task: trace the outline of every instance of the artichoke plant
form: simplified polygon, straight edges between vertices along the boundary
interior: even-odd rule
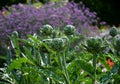
[[[48,24],[44,25],[41,27],[41,33],[46,36],[48,36],[52,34],[53,32],[53,27],[50,25],[46,25]]]
[[[95,54],[93,53],[97,53],[101,52],[102,44],[102,40],[98,38],[91,38],[89,39],[88,39],[86,43],[87,43],[87,47],[86,47],[88,52],[92,53]]]
[[[52,45],[52,49],[56,51],[60,51],[63,50],[64,46],[64,42],[62,38],[54,38],[52,42],[53,42]]]
[[[110,30],[109,34],[110,36],[115,37],[118,33],[117,29],[115,28],[117,27],[112,27]]]
[[[75,27],[71,25],[67,25],[64,29],[64,33],[67,35],[73,35],[75,32]]]

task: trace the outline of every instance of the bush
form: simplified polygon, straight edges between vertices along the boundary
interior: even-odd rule
[[[89,36],[94,34],[96,30],[94,29],[92,25],[97,23],[98,18],[96,17],[96,13],[94,12],[90,12],[89,8],[85,8],[85,7],[82,3],[80,4],[75,4],[74,2],[70,2],[64,5],[63,5],[62,1],[61,3],[53,3],[47,4],[42,7],[38,8],[33,7],[33,5],[22,5],[24,4],[12,5],[12,6],[7,9],[9,10],[4,9],[1,11],[0,12],[0,37],[1,35],[0,40],[6,40],[8,34],[9,35],[10,35],[12,31],[18,31],[21,37],[25,37],[27,33],[28,34],[32,34],[36,32],[38,32],[42,25],[49,24],[53,26],[54,28],[59,26],[62,30],[64,26],[68,24],[69,25],[73,25],[75,26],[78,33],[84,34]]]

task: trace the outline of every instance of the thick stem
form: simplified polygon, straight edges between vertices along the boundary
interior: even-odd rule
[[[93,84],[95,84],[96,80],[96,67],[97,59],[97,55],[94,55],[93,58],[93,65],[94,69],[94,73],[93,77],[94,75],[93,80]]]
[[[47,62],[49,66],[51,66],[51,62],[50,55],[48,53],[47,56],[48,54],[47,58]]]
[[[51,57],[48,53],[47,55],[47,65],[50,66],[51,66],[51,58],[49,57]],[[52,80],[53,79],[49,78],[49,84],[53,84]]]
[[[69,77],[66,67],[66,64],[65,53],[63,53],[63,64],[66,77],[67,78],[68,84],[70,84]]]
[[[65,56],[63,54],[61,57],[60,52],[58,58],[59,60],[61,69],[63,70],[64,74],[63,74],[65,78],[66,84],[70,84],[69,78],[68,75],[66,68]]]

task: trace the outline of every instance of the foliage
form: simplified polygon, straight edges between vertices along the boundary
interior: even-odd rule
[[[76,34],[75,30],[74,33],[70,35],[65,35],[67,34],[63,31],[65,30],[54,29],[49,25],[43,25],[43,27],[42,28],[47,26],[48,28],[52,29],[53,33],[49,34],[51,35],[49,36],[45,34],[43,35],[41,34],[43,29],[42,29],[40,34],[33,33],[35,34],[26,36],[28,37],[24,39],[19,37],[19,33],[16,32],[18,31],[14,31],[10,37],[9,37],[11,41],[11,46],[8,47],[8,53],[6,57],[7,62],[5,67],[0,69],[0,82],[4,83],[5,84],[9,83],[10,84],[40,84],[74,84],[84,83],[87,84],[94,84],[99,83],[101,84],[116,83],[116,81],[119,81],[120,73],[119,75],[120,70],[119,69],[120,65],[119,64],[120,60],[118,52],[114,46],[118,41],[118,39],[115,35],[114,39],[112,36],[110,39],[106,38],[86,38],[86,37],[79,34]],[[106,59],[108,58],[112,60],[110,61],[114,63],[114,65],[113,66],[109,66],[109,64],[107,60]],[[70,25],[68,26],[72,27],[74,26]],[[110,40],[113,39],[115,40]]]

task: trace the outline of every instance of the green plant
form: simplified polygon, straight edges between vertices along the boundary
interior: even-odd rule
[[[115,73],[119,73],[119,58],[120,57],[116,56],[116,52],[114,46],[111,41],[105,38],[104,39],[100,38],[92,37],[94,38],[87,38],[81,35],[76,33],[73,26],[69,26],[74,30],[74,33],[69,34],[71,35],[67,35],[64,31],[65,29],[62,31],[58,29],[53,29],[50,25],[48,26],[47,24],[47,28],[51,27],[50,28],[53,32],[46,35],[46,33],[43,36],[43,32],[42,31],[40,35],[35,34],[31,35],[27,35],[27,38],[25,39],[19,37],[19,33],[16,31],[13,32],[11,36],[9,36],[11,43],[7,49],[6,64],[3,69],[0,70],[0,82],[4,83],[5,84],[9,83],[12,84],[74,84],[84,83],[87,84],[96,84],[96,82],[100,83],[101,84],[107,84],[110,82],[115,82],[114,80],[118,79],[119,77],[120,76]],[[110,67],[107,62],[106,58],[108,58],[108,57],[115,63],[114,66]],[[110,50],[115,53],[109,53],[111,52],[106,50],[106,49],[110,49]],[[70,31],[69,28],[67,31],[69,31],[73,32],[70,27]],[[106,71],[102,71],[105,67]],[[3,76],[7,74],[7,78]],[[44,32],[46,32],[50,29],[47,29],[47,30]]]
[[[73,35],[75,32],[75,27],[71,25],[67,25],[64,29],[64,33],[67,35]]]
[[[52,26],[48,25],[43,25],[41,28],[41,33],[44,35],[49,36],[53,33],[53,29]]]
[[[110,30],[109,34],[110,36],[115,37],[118,33],[117,29],[115,28],[117,27],[112,27]]]

